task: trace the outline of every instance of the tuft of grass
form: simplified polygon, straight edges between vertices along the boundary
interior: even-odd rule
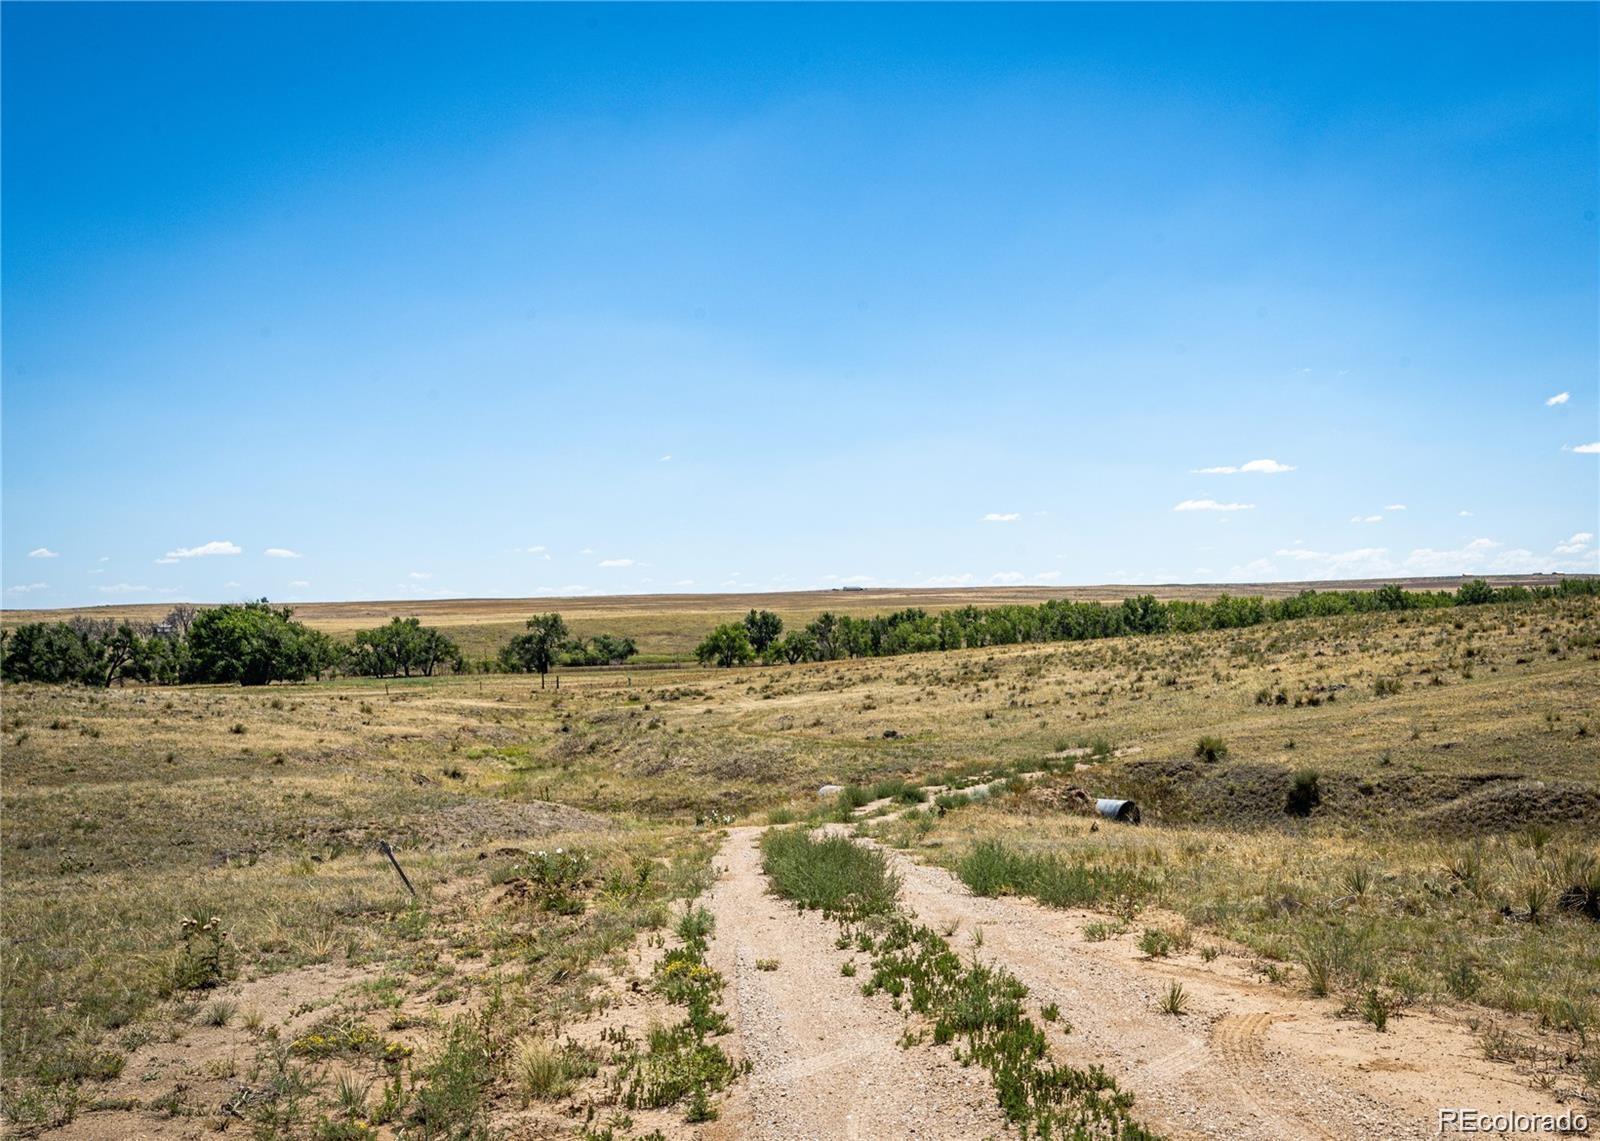
[[[1360,1012],[1362,1018],[1373,1026],[1380,1033],[1385,1031],[1389,1019],[1394,1011],[1394,1003],[1375,988],[1369,988],[1362,1001]]]
[[[1163,1013],[1175,1016],[1180,1016],[1187,1013],[1189,999],[1181,982],[1174,980],[1169,983],[1160,1001],[1160,1008]]]
[[[1194,748],[1194,756],[1198,759],[1208,763],[1215,763],[1226,759],[1229,754],[1229,748],[1222,738],[1214,736],[1207,735],[1199,738]]]
[[[1284,812],[1290,816],[1307,817],[1321,803],[1320,788],[1320,775],[1315,769],[1305,769],[1294,772],[1285,800]]]
[[[1139,946],[1142,952],[1149,958],[1157,958],[1169,956],[1173,949],[1174,943],[1172,936],[1165,931],[1157,928],[1146,928],[1141,937]]]
[[[829,915],[858,919],[892,910],[899,895],[899,878],[889,869],[887,856],[839,835],[816,839],[801,828],[768,831],[762,839],[763,867],[775,891],[806,909],[815,908]]]
[[[528,1035],[515,1040],[511,1048],[510,1072],[524,1102],[560,1100],[572,1093],[580,1079],[594,1075],[598,1068],[596,1063],[575,1046],[559,1047],[538,1036]]]
[[[923,789],[900,778],[894,778],[878,782],[871,788],[872,800],[887,799],[906,804],[918,804],[928,801],[928,795]]]
[[[1001,841],[991,840],[976,843],[955,866],[956,875],[975,893],[982,896],[1028,895],[1048,905],[1059,907],[1093,906],[1125,901],[1138,902],[1156,892],[1156,882],[1134,870],[1125,868],[1106,868],[1071,861],[1053,854],[1028,854],[1009,847]]]
[[[843,788],[838,795],[838,803],[841,809],[851,810],[863,807],[874,799],[871,790],[859,785],[848,785]]]
[[[208,1005],[202,1015],[201,1021],[203,1025],[218,1027],[225,1027],[231,1023],[238,1010],[238,1003],[225,999],[218,999]]]

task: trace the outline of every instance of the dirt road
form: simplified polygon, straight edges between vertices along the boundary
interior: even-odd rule
[[[1487,1061],[1467,1030],[1423,1012],[1395,1018],[1385,1033],[1281,985],[1253,980],[1245,960],[1227,955],[1205,964],[1196,953],[1149,961],[1125,937],[1091,944],[1081,931],[1094,916],[1045,908],[1026,900],[977,898],[947,872],[890,853],[902,876],[904,904],[967,954],[981,929],[980,957],[1005,966],[1027,986],[1034,1004],[1057,1003],[1070,1034],[1043,1022],[1060,1057],[1079,1066],[1099,1063],[1137,1097],[1136,1115],[1168,1137],[1299,1141],[1303,1138],[1420,1138],[1438,1135],[1439,1107],[1471,1107],[1486,1112],[1560,1113],[1563,1107],[1504,1064]],[[726,1119],[737,1135],[761,1137],[979,1137],[1004,1132],[985,1070],[957,1066],[946,1049],[899,1046],[905,1023],[882,995],[867,1000],[839,967],[852,956],[865,973],[867,958],[835,947],[836,925],[768,894],[757,847],[762,828],[733,829],[721,853],[719,879],[707,902],[718,918],[712,961],[732,983],[726,997],[753,1072]],[[1162,1013],[1159,997],[1177,979],[1190,997],[1186,1015]],[[759,969],[762,959],[777,960],[777,970]]]
[[[907,1024],[884,1000],[863,998],[859,985],[867,973],[866,956],[854,955],[863,975],[846,978],[840,967],[853,956],[835,947],[836,926],[815,913],[804,913],[767,893],[757,845],[761,828],[733,828],[717,862],[724,870],[704,902],[717,919],[710,961],[731,983],[723,999],[737,1028],[741,1049],[753,1068],[744,1088],[730,1099],[721,1122],[729,1136],[775,1139],[828,1138],[977,1138],[1002,1135],[1005,1127],[984,1068],[958,1066],[948,1050],[925,1045],[903,1050],[899,1041]]]

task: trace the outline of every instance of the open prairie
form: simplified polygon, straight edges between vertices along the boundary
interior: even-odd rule
[[[214,1128],[272,1136],[660,1136],[991,1135],[1011,1127],[1180,1137],[1425,1136],[1438,1106],[1592,1112],[1600,1095],[1600,668],[1600,603],[1580,598],[1286,621],[1250,628],[738,669],[566,670],[544,690],[528,675],[468,675],[263,686],[5,687],[4,1110],[16,1131],[78,1137],[186,1136]],[[763,598],[562,600],[574,626],[657,631],[664,652]],[[430,621],[489,629],[511,622],[510,604],[453,602],[415,608]],[[785,598],[782,612],[799,618],[846,601],[868,612],[930,598],[848,593]],[[326,604],[300,612],[333,630],[380,621],[387,610]],[[1082,795],[1136,799],[1144,821],[1121,825],[1079,810]],[[944,1005],[964,993],[1011,1009],[1001,1022],[970,1024]],[[1013,1064],[1036,1075],[1053,1058],[1048,1098],[1007,1094]],[[942,977],[938,946],[974,965]],[[377,847],[391,843],[414,897]],[[1043,1050],[1013,1044],[1025,1025]],[[846,842],[837,870],[826,836]]]

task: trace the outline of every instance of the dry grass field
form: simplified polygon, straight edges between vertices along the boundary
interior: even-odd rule
[[[1560,903],[1572,886],[1600,887],[1600,602],[1578,599],[1285,622],[1241,630],[729,670],[571,671],[544,693],[530,677],[490,675],[262,687],[6,688],[4,696],[4,1108],[14,1130],[100,1138],[227,1128],[262,1136],[669,1136],[742,1130],[740,1058],[719,990],[746,986],[735,954],[688,903],[713,883],[722,828],[737,821],[842,820],[919,863],[947,868],[979,896],[1027,897],[1083,915],[1084,940],[1206,972],[1230,963],[1262,987],[1326,1000],[1342,1026],[1443,1019],[1533,1095],[1593,1107],[1600,1096],[1600,923]],[[417,603],[405,610],[438,625],[508,632],[530,608],[558,607],[578,630],[631,633],[657,655],[677,654],[708,628],[770,598]],[[894,778],[944,789],[990,780],[984,797],[914,793],[854,810],[816,797],[821,784],[869,785]],[[787,596],[786,622],[820,611],[954,605],[918,591]],[[1064,810],[1072,789],[1139,800],[1145,823],[1121,827]],[[386,606],[302,606],[298,616],[331,631],[378,623]],[[418,891],[414,901],[375,846],[390,841]],[[1226,746],[1218,760],[1195,757],[1201,736]],[[1066,594],[1003,591],[1008,602]]]

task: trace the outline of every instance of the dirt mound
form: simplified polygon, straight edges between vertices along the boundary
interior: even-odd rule
[[[1322,772],[1316,776],[1317,798],[1312,817],[1358,820],[1396,820],[1428,827],[1466,827],[1481,831],[1513,829],[1535,824],[1557,825],[1600,817],[1600,788],[1569,782],[1532,781],[1512,773],[1440,774],[1381,772],[1370,775]],[[1096,795],[1136,798],[1153,820],[1264,826],[1283,821],[1296,772],[1292,767],[1252,763],[1205,763],[1196,760],[1134,761],[1105,772]]]
[[[1433,827],[1479,831],[1510,830],[1534,824],[1555,825],[1600,820],[1600,790],[1569,782],[1530,781],[1498,785],[1480,790],[1417,813],[1414,818],[1417,823]]]

